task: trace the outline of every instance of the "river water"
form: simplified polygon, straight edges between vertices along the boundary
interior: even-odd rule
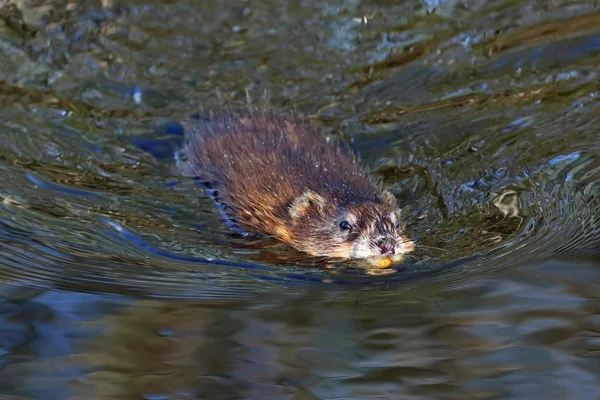
[[[291,1],[101,1],[17,0],[0,4],[0,396],[12,399],[446,399],[599,399],[600,390],[600,5],[593,1],[452,0],[437,2],[375,0]],[[283,246],[236,237],[220,219],[211,200],[194,183],[174,173],[171,140],[193,113],[249,103],[267,105],[278,113],[300,115],[322,126],[325,132],[352,143],[365,165],[381,178],[402,204],[409,234],[421,246],[390,274],[374,276],[349,266],[324,269]]]

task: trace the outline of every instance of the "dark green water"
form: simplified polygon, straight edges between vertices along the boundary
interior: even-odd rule
[[[600,4],[592,1],[448,1],[440,4],[411,1],[94,1],[0,1],[0,398],[17,399],[444,399],[600,399]],[[353,142],[364,162],[381,176],[403,205],[410,235],[422,246],[392,275],[373,277],[352,268],[324,271],[282,247],[249,245],[246,239],[233,236],[199,188],[174,174],[171,160],[155,158],[132,144],[131,138],[159,137],[165,123],[184,120],[201,107],[217,110],[225,104],[243,105],[249,101],[313,119],[329,133]]]

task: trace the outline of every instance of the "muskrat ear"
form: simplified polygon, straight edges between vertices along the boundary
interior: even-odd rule
[[[397,201],[394,195],[390,192],[386,190],[386,191],[383,192],[383,197],[384,203],[386,206],[395,207],[397,206]]]
[[[304,193],[293,200],[289,208],[289,212],[292,219],[296,219],[311,212],[321,214],[322,211],[325,205],[325,199],[320,195],[310,190],[304,191]]]

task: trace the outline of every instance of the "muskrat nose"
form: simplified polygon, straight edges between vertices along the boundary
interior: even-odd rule
[[[381,254],[387,255],[390,254],[395,254],[395,245],[393,241],[393,240],[388,239],[384,239],[380,241],[379,241],[377,245],[379,247]]]

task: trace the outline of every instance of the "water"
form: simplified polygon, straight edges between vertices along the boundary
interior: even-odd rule
[[[235,2],[135,1],[70,2],[22,0],[0,4],[0,304],[0,394],[17,398],[246,399],[422,398],[533,399],[600,398],[600,300],[600,101],[600,7],[591,1],[402,2],[370,1]],[[272,243],[253,243],[231,234],[199,187],[175,174],[169,157],[155,157],[135,145],[150,139],[156,143],[200,108],[215,109],[249,102],[312,118],[330,134],[351,141],[365,163],[399,196],[410,234],[422,247],[392,274],[377,277],[352,268],[325,269],[286,248]]]

